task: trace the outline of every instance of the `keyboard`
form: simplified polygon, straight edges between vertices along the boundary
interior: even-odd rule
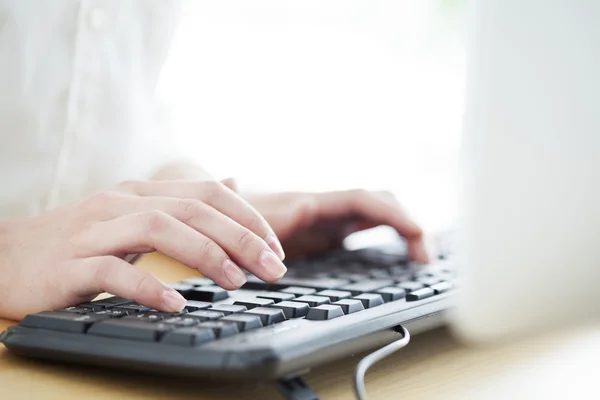
[[[442,314],[448,307],[457,282],[451,259],[438,260],[427,266],[411,266],[403,252],[380,248],[337,250],[315,257],[286,261],[289,272],[277,283],[266,283],[250,275],[246,285],[235,291],[225,291],[206,278],[191,278],[171,285],[189,301],[181,313],[160,312],[120,297],[110,297],[58,310],[46,311],[26,316],[19,324],[11,327],[0,336],[0,340],[9,350],[24,356],[168,374],[225,379],[247,379],[270,380],[301,373],[314,366],[357,352],[378,347],[401,337],[396,327],[401,324],[414,334],[415,330],[431,328],[443,324]]]

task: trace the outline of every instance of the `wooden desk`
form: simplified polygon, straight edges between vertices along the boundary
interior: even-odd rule
[[[399,399],[406,400],[413,399],[466,398],[476,384],[484,383],[492,377],[504,374],[514,368],[553,351],[557,344],[577,338],[570,334],[554,335],[542,338],[531,339],[508,346],[482,349],[470,348],[455,342],[447,330],[441,329],[415,336],[407,348],[374,366],[367,376],[369,399]],[[4,348],[0,348],[0,399],[42,399],[85,398],[118,400],[123,399],[242,399],[282,399],[271,384],[230,385],[204,381],[194,381],[71,365],[62,365],[25,359],[14,356]],[[307,382],[323,400],[352,399],[352,372],[361,355],[355,356],[316,368],[306,376]],[[154,273],[165,281],[175,281],[194,275],[192,271],[162,256],[153,254],[139,261],[139,266]],[[10,321],[0,320],[0,331],[11,325]]]

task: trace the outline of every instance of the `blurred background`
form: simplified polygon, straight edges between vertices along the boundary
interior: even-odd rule
[[[386,189],[394,192],[413,217],[428,230],[444,229],[456,219],[457,163],[461,129],[464,65],[463,0],[236,0],[218,1],[196,0],[184,2],[181,24],[168,62],[163,72],[161,88],[175,123],[174,138],[183,150],[218,177],[236,176],[242,189],[248,191],[311,190],[317,191],[349,188]]]

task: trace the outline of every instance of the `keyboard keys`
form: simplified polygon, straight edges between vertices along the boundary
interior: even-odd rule
[[[187,294],[189,291],[193,289],[193,285],[189,284],[181,283],[173,283],[168,285],[171,288],[183,295]]]
[[[204,322],[197,326],[199,328],[208,328],[212,329],[214,333],[217,338],[223,338],[231,336],[239,333],[239,329],[237,323],[233,322],[223,321],[207,321],[209,322]]]
[[[136,319],[141,321],[152,322],[157,322],[162,320],[166,318],[170,318],[177,315],[174,313],[165,313],[153,311],[149,311],[142,313],[134,313],[127,317],[127,319]]]
[[[175,328],[177,326],[161,323],[152,323],[141,320],[131,319],[127,318],[121,319],[113,319],[97,323],[91,326],[86,334],[91,335],[103,336],[135,340],[140,341],[156,341],[160,337],[162,333]]]
[[[200,322],[198,318],[194,318],[186,316],[178,316],[174,317],[168,318],[162,321],[162,322],[166,324],[170,324],[174,325],[178,327],[187,327],[196,325]]]
[[[212,304],[208,302],[198,301],[189,301],[188,299],[185,309],[187,312],[191,312],[209,308],[213,305]]]
[[[254,298],[256,299],[246,300],[238,300],[233,303],[236,305],[245,306],[249,310],[250,310],[257,307],[266,307],[271,305],[274,304],[274,301],[270,299]]]
[[[380,289],[376,292],[376,293],[381,295],[385,303],[386,302],[395,301],[404,298],[406,295],[406,291],[403,289],[396,287],[388,287]]]
[[[349,273],[345,272],[347,273],[341,273],[336,275],[338,278],[350,280],[348,281],[352,282],[361,282],[370,279],[369,275],[367,274],[355,273]]]
[[[424,299],[433,296],[435,293],[434,289],[428,287],[413,291],[408,294],[407,293],[406,300],[409,301],[415,301]]]
[[[271,308],[275,308],[280,309],[284,312],[286,319],[297,318],[306,316],[308,313],[310,308],[308,304],[299,302],[291,301],[283,301],[271,306]]]
[[[325,290],[317,293],[317,295],[322,296],[328,297],[332,303],[333,302],[334,302],[342,299],[351,297],[353,293],[346,291],[333,290],[329,289],[331,290]]]
[[[201,321],[205,321],[218,319],[224,317],[225,314],[221,312],[206,310],[199,310],[186,314],[187,318],[188,317],[199,319]]]
[[[294,294],[294,295],[299,297],[300,296],[309,295],[313,294],[317,292],[317,290],[312,288],[307,288],[295,286],[291,286],[281,290],[281,292]]]
[[[259,298],[263,298],[270,299],[274,301],[274,303],[278,303],[282,301],[285,301],[293,299],[296,297],[294,294],[282,292],[270,292],[266,293],[263,293],[259,295],[256,296]]]
[[[222,305],[217,305],[212,307],[207,310],[212,311],[221,312],[226,316],[231,314],[240,313],[248,310],[246,306],[238,305],[220,304]]]
[[[281,309],[261,307],[257,307],[250,310],[243,314],[249,315],[248,314],[259,316],[264,326],[270,325],[281,322],[285,321],[285,315]]]
[[[192,300],[208,302],[214,302],[226,299],[230,296],[225,289],[217,286],[199,286],[201,287],[196,287],[188,292],[185,297],[189,300]]]
[[[443,281],[429,287],[434,290],[435,294],[440,294],[448,291],[452,289],[452,284],[449,282]]]
[[[331,304],[339,306],[346,315],[349,314],[360,311],[364,310],[365,308],[361,300],[353,299],[344,299],[333,303]]]
[[[404,290],[409,293],[416,290],[422,289],[424,286],[424,284],[419,282],[411,281],[407,281],[399,284],[396,286]]]
[[[262,327],[263,325],[260,315],[251,315],[248,313],[243,314],[232,314],[228,316],[222,317],[221,321],[229,322],[233,322],[237,324],[239,331],[243,332]]]
[[[110,316],[89,314],[82,315],[70,312],[56,312],[48,311],[26,316],[22,321],[21,325],[29,327],[53,330],[77,333],[83,333],[87,330],[89,326],[96,322],[108,319]]]
[[[307,296],[302,296],[295,299],[293,300],[296,302],[302,302],[307,304],[311,307],[316,307],[321,305],[330,303],[330,299],[327,297],[323,296],[309,295],[305,295]]]
[[[166,332],[162,338],[161,343],[183,346],[197,346],[215,339],[216,337],[212,328],[187,327]]]
[[[376,280],[371,280],[362,282],[358,282],[340,287],[339,290],[349,291],[355,296],[364,293],[370,292],[374,292],[380,289],[385,287],[394,285],[396,283],[390,279],[378,279]]]
[[[189,279],[185,279],[182,283],[188,284],[194,286],[207,286],[214,285],[214,281],[208,278],[187,278]]]
[[[317,307],[311,308],[306,317],[307,320],[313,320],[317,321],[330,320],[344,315],[342,308],[337,305],[325,304]]]
[[[365,309],[371,308],[384,304],[383,298],[380,294],[368,293],[364,293],[354,297],[353,299],[359,300],[362,302]]]

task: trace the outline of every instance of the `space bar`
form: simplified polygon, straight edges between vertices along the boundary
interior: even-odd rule
[[[249,276],[247,282],[243,287],[244,289],[261,290],[276,290],[291,286],[297,286],[311,288],[318,290],[332,289],[349,283],[349,281],[344,279],[333,279],[335,278],[327,279],[289,278],[284,277],[276,282],[265,282],[253,276]]]

